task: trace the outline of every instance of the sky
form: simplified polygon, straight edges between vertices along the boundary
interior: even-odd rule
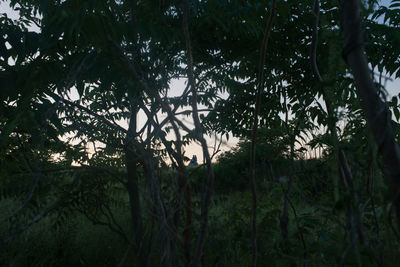
[[[170,84],[171,89],[168,93],[169,96],[180,96],[186,86],[186,79],[180,79],[178,80],[173,80]],[[199,162],[203,162],[203,158],[202,151],[200,145],[196,143],[193,143],[185,147],[185,155],[191,158],[192,155],[197,155]],[[392,76],[390,81],[388,79],[386,89],[388,93],[388,99],[395,95],[398,95],[400,92],[400,79],[395,80]],[[9,18],[16,19],[19,17],[18,13],[10,8],[7,1],[0,1],[0,13],[6,13]],[[239,139],[231,136],[228,142],[225,137],[223,138],[221,147],[223,151],[228,150],[236,145]],[[145,124],[146,118],[144,114],[139,114],[138,123],[138,127]],[[209,146],[213,146],[216,141],[214,137],[207,137],[207,139]],[[79,97],[76,90],[72,89],[70,97],[74,99],[80,98]],[[185,119],[185,123],[193,129],[193,124],[190,116]],[[387,6],[390,4],[390,0],[383,0],[380,4]],[[35,25],[30,26],[30,30],[35,31],[40,31]],[[121,126],[127,128],[127,122],[121,122]],[[213,149],[210,148],[210,153],[213,153]],[[199,106],[200,109],[205,107]],[[223,97],[227,97],[227,95],[223,95]],[[221,140],[217,139],[217,143]]]

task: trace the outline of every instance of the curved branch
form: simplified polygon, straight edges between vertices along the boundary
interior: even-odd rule
[[[192,96],[192,107],[193,111],[192,115],[195,127],[195,134],[201,145],[206,162],[208,173],[207,185],[205,191],[204,197],[202,201],[201,213],[200,231],[192,262],[191,261],[190,266],[197,266],[200,264],[200,260],[202,256],[205,243],[208,225],[209,206],[211,201],[212,190],[214,183],[214,173],[211,161],[211,157],[208,148],[207,143],[203,135],[203,128],[199,118],[197,100],[197,90],[195,81],[192,51],[189,30],[189,0],[183,0],[183,29],[186,47],[187,61],[187,68],[188,80],[191,88]]]
[[[353,75],[358,94],[361,100],[361,102],[369,128],[378,147],[378,152],[382,158],[387,173],[390,179],[389,184],[392,191],[394,204],[397,217],[397,225],[400,230],[400,149],[398,144],[395,139],[395,135],[392,128],[388,108],[385,102],[380,99],[378,89],[375,85],[370,74],[370,71],[364,50],[361,26],[360,10],[359,5],[357,0],[342,0],[340,3],[342,10],[342,24],[345,37],[345,42],[343,50],[343,56],[345,60],[350,67]]]
[[[360,244],[365,243],[366,238],[363,230],[362,221],[359,214],[358,207],[359,203],[357,195],[355,193],[353,178],[348,162],[347,158],[342,148],[339,143],[339,137],[336,128],[336,122],[334,119],[334,110],[328,94],[327,93],[324,87],[325,86],[323,78],[320,74],[316,60],[317,43],[318,39],[318,27],[320,8],[319,0],[314,0],[314,4],[313,13],[314,17],[310,60],[311,58],[311,68],[316,80],[320,85],[323,98],[326,105],[327,113],[329,119],[328,122],[328,128],[335,142],[339,163],[339,174],[346,188],[351,194],[355,203],[355,208],[352,203],[347,203],[348,214],[355,217],[356,224],[351,223],[352,236],[357,229]],[[358,253],[357,247],[354,247],[357,255]],[[348,216],[347,216],[349,221],[353,220]],[[335,199],[336,197],[336,190],[335,188]]]
[[[311,46],[311,56],[310,54],[311,60],[311,65],[312,71],[315,77],[319,82],[323,82],[323,80],[320,74],[317,63],[316,59],[316,55],[318,40],[318,33],[319,13],[320,13],[319,0],[315,0],[314,2],[313,13],[314,16],[313,25],[312,39]]]

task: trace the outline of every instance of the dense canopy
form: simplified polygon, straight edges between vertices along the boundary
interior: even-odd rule
[[[284,266],[395,266],[400,258],[400,151],[399,146],[400,90],[400,1],[358,0],[297,0],[50,0],[46,1],[2,0],[0,6],[0,264],[23,266]],[[188,164],[195,144],[202,148],[199,165]],[[233,149],[221,153],[224,142],[233,136],[240,140]]]

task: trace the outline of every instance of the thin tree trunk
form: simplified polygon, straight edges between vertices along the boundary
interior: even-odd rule
[[[166,267],[170,267],[174,266],[174,257],[173,253],[174,245],[172,234],[167,230],[169,229],[167,216],[165,208],[161,198],[161,194],[159,182],[158,177],[155,172],[155,167],[151,157],[146,157],[144,160],[144,169],[146,176],[149,181],[151,194],[154,207],[155,214],[159,222],[158,228],[159,232],[160,250],[160,261],[159,266]]]
[[[327,94],[322,84],[323,80],[320,74],[316,60],[316,54],[318,38],[318,26],[320,9],[319,4],[319,0],[314,0],[313,16],[314,14],[313,30],[311,48],[311,67],[314,75],[317,81],[321,85],[321,89],[324,101],[326,105],[328,117],[328,128],[335,142],[335,149],[337,150],[338,160],[338,171],[344,186],[350,193],[353,198],[353,203],[346,203],[347,209],[346,215],[349,222],[348,224],[350,228],[351,234],[350,233],[352,245],[356,255],[359,257],[358,246],[353,239],[357,230],[357,232],[360,244],[363,244],[367,241],[363,229],[362,220],[358,210],[359,204],[358,198],[354,186],[353,177],[345,154],[339,143],[339,138],[337,133],[333,107]],[[335,193],[335,199],[337,202],[338,193]],[[334,186],[338,185],[337,181]],[[339,190],[335,188],[335,192]]]
[[[171,117],[170,122],[173,128],[176,138],[176,151],[173,155],[178,165],[178,185],[179,187],[178,192],[179,206],[182,202],[184,203],[185,217],[185,225],[183,231],[183,248],[185,256],[187,266],[189,265],[191,260],[190,241],[190,236],[192,225],[192,217],[191,190],[190,186],[189,179],[182,152],[183,147],[181,135],[173,117]],[[175,213],[174,218],[175,224],[175,228],[178,229],[178,224],[180,212],[179,208]],[[169,116],[172,116],[172,111],[168,110]],[[184,201],[182,201],[182,196],[184,197]],[[168,143],[164,141],[165,144]],[[168,148],[171,150],[173,148]]]
[[[378,89],[374,84],[365,54],[363,44],[363,40],[361,27],[360,8],[357,0],[342,0],[340,3],[342,11],[342,24],[345,37],[345,42],[343,50],[343,56],[350,68],[354,77],[355,83],[361,102],[369,128],[378,147],[378,152],[382,158],[386,172],[389,177],[389,187],[391,188],[393,196],[393,203],[397,217],[397,225],[400,231],[400,149],[395,139],[395,135],[391,126],[391,120],[388,108],[385,102],[380,99]]]
[[[194,69],[189,27],[189,0],[183,0],[183,29],[186,47],[187,61],[187,66],[188,82],[190,85],[192,96],[192,115],[195,127],[195,137],[200,142],[208,171],[207,184],[202,202],[201,211],[200,231],[197,243],[192,262],[191,262],[190,266],[199,266],[203,253],[207,233],[208,223],[209,208],[211,200],[212,192],[214,185],[214,173],[212,165],[210,153],[209,154],[207,143],[203,135],[203,128],[199,118],[197,100],[197,91],[194,73]]]
[[[171,267],[169,266],[174,266],[174,251],[175,245],[168,223],[167,215],[165,209],[164,204],[161,198],[159,179],[155,171],[156,169],[153,161],[152,152],[147,149],[140,143],[138,143],[134,136],[127,134],[127,140],[132,147],[128,147],[131,151],[135,151],[134,156],[136,157],[136,161],[140,161],[144,168],[144,172],[150,192],[151,204],[148,211],[153,212],[159,223],[158,228],[160,247],[160,266]],[[130,128],[136,128],[136,123],[135,118],[131,118],[130,124]],[[137,110],[132,105],[131,110]],[[150,242],[148,245],[149,251],[151,247]],[[138,189],[137,185],[133,187]],[[147,262],[151,262],[149,258]],[[143,246],[142,242],[141,246]]]
[[[139,261],[142,266],[151,266],[150,248],[148,243],[145,239],[143,224],[143,215],[142,215],[138,182],[137,168],[138,160],[138,155],[133,143],[137,133],[137,116],[138,108],[133,104],[131,104],[130,109],[131,112],[129,124],[125,145],[126,165],[128,177],[127,188],[129,197],[133,231],[135,236],[135,240]],[[131,0],[130,2],[131,22],[132,29],[135,25],[136,21],[136,0]],[[139,51],[135,50],[135,51],[138,55]],[[136,38],[134,38],[134,42],[136,42]]]
[[[286,240],[288,239],[288,228],[289,220],[288,209],[290,202],[290,196],[293,185],[293,179],[295,168],[294,160],[295,152],[295,145],[297,133],[299,129],[301,121],[302,121],[304,112],[306,107],[304,106],[300,114],[292,133],[291,134],[288,122],[288,118],[287,95],[286,90],[283,89],[283,85],[281,83],[281,88],[284,95],[285,117],[285,124],[287,135],[290,141],[290,169],[288,177],[288,186],[284,194],[284,205],[282,215],[280,218],[280,223],[282,234],[283,239]],[[301,239],[304,240],[302,232],[300,233]],[[294,206],[293,209],[294,211]]]
[[[185,218],[185,224],[183,232],[183,248],[186,260],[186,264],[189,265],[191,260],[190,245],[190,236],[192,225],[192,210],[191,189],[189,181],[189,178],[186,167],[184,163],[184,158],[182,152],[183,149],[182,138],[175,120],[175,116],[169,105],[163,101],[159,95],[156,95],[156,99],[166,110],[168,115],[168,119],[172,126],[176,137],[175,150],[172,148],[171,144],[167,141],[163,135],[159,136],[166,148],[171,158],[176,160],[178,171],[178,206],[184,202]],[[155,129],[161,130],[161,126],[155,122],[146,106],[141,104],[141,108],[146,114],[153,125]],[[174,228],[178,230],[178,225],[180,214],[180,207],[174,212]]]
[[[182,203],[184,203],[185,217],[185,223],[183,231],[183,248],[187,267],[190,263],[191,259],[191,255],[190,236],[192,225],[192,218],[191,189],[189,181],[189,177],[187,171],[184,161],[182,150],[183,146],[181,140],[181,136],[178,128],[174,120],[174,118],[170,118],[170,122],[172,126],[176,136],[176,150],[174,154],[174,157],[177,162],[178,166],[178,197],[179,201],[178,206]],[[180,212],[179,208],[175,213],[174,217],[175,223],[175,228],[178,229],[178,224]]]
[[[264,74],[265,56],[271,31],[272,29],[276,6],[276,0],[273,0],[271,10],[267,24],[264,33],[264,35],[260,49],[260,54],[258,70],[258,79],[256,96],[255,103],[255,107],[253,119],[253,125],[251,139],[250,164],[250,179],[252,198],[252,234],[251,241],[252,249],[251,266],[257,266],[257,198],[256,183],[255,174],[256,168],[255,164],[256,160],[256,142],[258,126],[258,118],[260,110],[261,95],[264,89]]]
[[[139,260],[141,266],[151,266],[151,262],[148,253],[144,232],[142,218],[142,214],[140,200],[138,181],[137,170],[137,155],[134,151],[133,147],[132,142],[136,135],[136,119],[137,111],[133,108],[131,111],[129,126],[126,138],[125,151],[126,161],[127,175],[128,180],[126,185],[129,197],[130,209],[132,224],[132,230],[133,230],[136,247],[137,252]]]

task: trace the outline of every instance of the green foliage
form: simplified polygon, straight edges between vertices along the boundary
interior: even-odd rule
[[[26,266],[51,266],[55,265],[72,266],[88,266],[94,264],[98,266],[104,266],[117,265],[120,261],[127,247],[125,243],[113,232],[101,226],[96,226],[87,221],[82,215],[73,214],[66,219],[58,227],[53,223],[59,219],[54,216],[50,216],[36,225],[28,232],[9,243],[6,250],[2,249],[0,255],[0,262],[3,265]],[[127,225],[130,219],[126,217],[126,211],[120,210],[115,212],[118,219],[122,219]],[[5,201],[15,206],[16,202],[3,200],[2,205],[3,212]],[[135,256],[131,253],[127,261],[133,261]]]
[[[185,168],[180,161],[182,147],[197,139],[198,129],[189,129],[186,116],[192,115],[191,104],[195,96],[189,88],[179,95],[171,87],[175,79],[187,79],[187,45],[182,28],[183,10],[181,1],[131,1],[58,0],[44,1],[1,1],[19,13],[18,19],[0,13],[0,206],[2,217],[0,224],[0,264],[24,266],[101,266],[118,265],[129,242],[133,247],[127,251],[126,265],[134,265],[144,252],[152,265],[162,264],[163,254],[159,251],[168,237],[178,266],[185,264],[181,237],[189,228],[192,232],[190,244],[195,247],[204,209],[201,199],[206,186],[207,174],[205,166]],[[324,82],[316,82],[310,68],[310,44],[313,20],[312,1],[286,1],[279,0],[266,58],[256,150],[256,171],[259,207],[258,227],[259,265],[279,266],[302,265],[330,266],[334,265],[393,266],[398,262],[399,241],[393,233],[391,199],[385,184],[385,175],[369,136],[355,87],[341,55],[343,41],[338,5],[335,1],[321,1],[317,63]],[[260,46],[270,6],[265,1],[209,0],[189,2],[189,29],[198,104],[207,109],[199,115],[205,133],[231,134],[242,139],[235,148],[220,155],[214,164],[216,193],[209,218],[209,232],[204,255],[204,266],[247,266],[251,256],[251,198],[248,189],[250,143],[249,138],[253,123]],[[394,0],[387,7],[379,1],[362,1],[366,54],[376,77],[381,96],[385,98],[385,76],[400,77],[400,1]],[[351,187],[342,177],[338,164],[338,149],[347,155],[354,183]],[[387,102],[396,134],[400,136],[399,96],[394,96]],[[354,241],[351,215],[358,218],[367,238],[366,242]],[[282,236],[282,207],[289,202],[288,238]],[[191,200],[194,219],[190,226],[181,218]],[[184,202],[187,188],[192,188],[192,199]],[[309,160],[307,154],[321,149],[321,154]]]

